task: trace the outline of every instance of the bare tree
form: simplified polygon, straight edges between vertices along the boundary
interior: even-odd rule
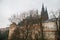
[[[57,40],[60,40],[60,10],[58,10],[59,12],[58,20],[59,24],[58,22],[58,29],[59,27],[58,33],[59,39]]]
[[[29,29],[30,29],[30,26],[32,26],[34,23],[38,22],[39,23],[40,22],[41,24],[40,24],[40,28],[42,26],[42,23],[38,14],[38,10],[31,10],[27,12],[24,12],[21,15],[13,15],[13,16],[11,16],[11,18],[9,19],[11,22],[14,22],[19,24],[20,23],[21,24],[22,21],[25,21],[22,24],[24,26],[25,25],[26,26],[26,30],[23,32],[24,35],[25,35],[25,40],[29,40],[29,36],[28,35],[29,35],[29,32],[30,30]],[[16,35],[19,35],[19,30],[21,30],[21,29],[19,29],[18,27],[15,29],[15,33],[13,34],[15,37],[17,37]],[[34,17],[37,17],[38,19],[37,20],[34,20]],[[25,31],[27,32],[24,34]],[[41,31],[44,31],[41,29]],[[19,40],[20,38],[18,37]],[[15,33],[17,34],[15,35]],[[31,36],[30,36],[31,39]],[[36,39],[37,39],[37,36]],[[26,14],[26,13],[28,13]],[[28,15],[27,15],[28,14]],[[23,30],[23,29],[22,29]],[[17,32],[17,33],[16,33]],[[31,34],[30,35],[31,35]],[[32,39],[31,40],[32,40]]]
[[[59,40],[59,35],[58,34],[59,30],[58,23],[58,19],[52,10],[52,14],[55,19],[56,26],[57,30],[55,36],[56,34],[56,39],[54,40],[58,39],[56,40]],[[57,12],[56,13],[57,15]]]

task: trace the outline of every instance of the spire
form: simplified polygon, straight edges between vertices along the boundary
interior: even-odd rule
[[[47,7],[46,7],[45,11],[46,21],[48,18],[48,14]]]
[[[45,7],[45,10],[44,10],[46,14],[48,14],[47,9],[47,7]]]
[[[46,21],[48,19],[48,15],[47,8],[45,10],[44,5],[43,3],[42,6],[41,17],[42,21]]]
[[[42,11],[44,11],[44,3],[42,3]]]

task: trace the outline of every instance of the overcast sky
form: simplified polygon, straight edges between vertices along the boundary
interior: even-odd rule
[[[60,7],[60,0],[0,0],[0,28],[4,27],[8,27],[10,22],[9,23],[9,19],[8,21],[9,17],[15,13],[15,15],[18,11],[18,13],[29,10],[34,9],[42,10],[41,9],[42,4],[43,2],[46,7],[47,7],[48,11],[55,10],[59,9]]]

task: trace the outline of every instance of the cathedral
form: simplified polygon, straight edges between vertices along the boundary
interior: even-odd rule
[[[42,4],[41,16],[42,21],[45,21],[49,19],[48,17],[48,13],[47,8],[44,8],[44,4]]]
[[[12,40],[19,40],[17,39],[24,40],[57,40],[56,34],[57,28],[56,30],[57,27],[55,21],[57,20],[53,19],[55,20],[51,19],[49,19],[48,14],[47,8],[44,8],[44,4],[42,4],[42,6],[41,15],[39,15],[35,17],[31,17],[31,15],[22,21],[17,24],[16,23],[12,23],[10,26],[9,31],[9,38],[7,39]],[[37,11],[36,13],[38,13]]]

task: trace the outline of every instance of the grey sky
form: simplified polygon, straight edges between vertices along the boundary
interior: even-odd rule
[[[8,21],[9,17],[15,13],[15,15],[18,11],[18,13],[29,10],[34,9],[42,10],[41,9],[42,4],[43,2],[46,7],[47,7],[48,11],[55,10],[59,9],[60,7],[59,3],[60,5],[60,0],[0,0],[0,28],[3,27],[8,27],[10,22],[9,23],[9,19]]]

